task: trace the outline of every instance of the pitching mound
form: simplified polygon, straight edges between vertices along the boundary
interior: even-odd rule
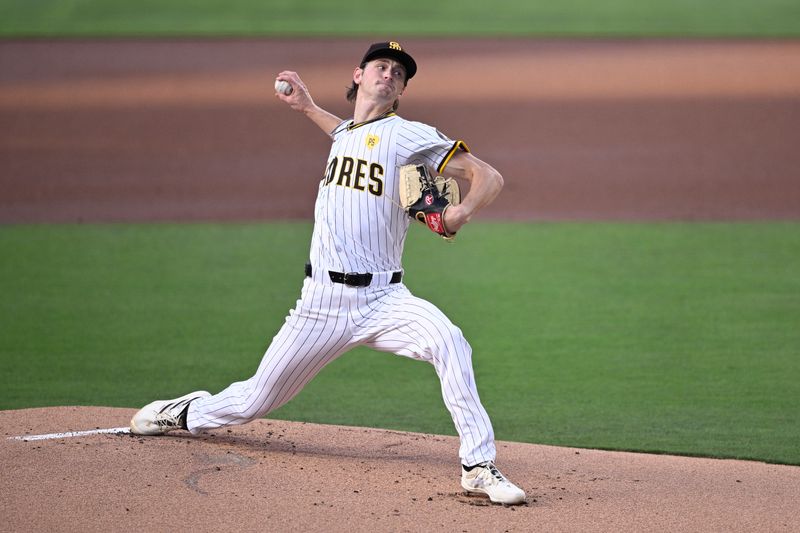
[[[800,481],[800,468],[761,463],[584,450],[504,442],[498,442],[500,468],[528,492],[527,505],[512,507],[493,505],[483,498],[466,496],[460,489],[456,437],[267,420],[190,438],[187,433],[145,438],[115,432],[66,437],[65,432],[124,427],[135,410],[91,407],[61,407],[0,412],[3,437],[0,447],[3,531],[115,531],[133,529],[217,531],[434,531],[566,531],[791,531],[800,526],[796,497]],[[59,433],[39,441],[14,437]]]

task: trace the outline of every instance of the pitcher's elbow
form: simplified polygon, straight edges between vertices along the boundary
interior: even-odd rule
[[[503,189],[504,183],[504,179],[503,177],[498,171],[494,170],[494,175],[493,177],[496,191],[498,192]]]

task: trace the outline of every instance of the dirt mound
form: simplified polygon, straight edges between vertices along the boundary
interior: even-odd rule
[[[236,531],[530,531],[796,531],[800,525],[796,497],[800,481],[800,468],[741,461],[719,460],[574,449],[505,442],[498,442],[499,467],[528,493],[527,505],[515,507],[494,506],[482,497],[467,497],[460,489],[456,437],[268,420],[193,437],[186,433],[145,438],[119,433],[66,436],[65,432],[125,427],[134,410],[92,407],[63,407],[0,412],[3,437],[0,448],[3,531],[116,531],[142,527],[155,530]],[[60,433],[43,440],[21,440],[13,437]]]

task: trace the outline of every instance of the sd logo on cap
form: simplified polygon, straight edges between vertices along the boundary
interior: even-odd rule
[[[371,60],[379,58],[388,58],[396,60],[403,65],[406,71],[406,81],[412,78],[415,74],[417,70],[417,66],[415,60],[406,52],[402,48],[399,42],[390,41],[386,42],[375,43],[370,46],[363,58],[361,64],[361,68]]]

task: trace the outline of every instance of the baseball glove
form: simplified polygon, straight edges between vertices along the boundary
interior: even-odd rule
[[[452,178],[447,178],[440,176],[432,179],[425,165],[405,165],[400,168],[400,200],[401,206],[410,217],[426,225],[430,230],[448,240],[454,239],[455,235],[447,232],[444,223],[444,215],[447,208],[460,204],[460,190],[456,181]]]

